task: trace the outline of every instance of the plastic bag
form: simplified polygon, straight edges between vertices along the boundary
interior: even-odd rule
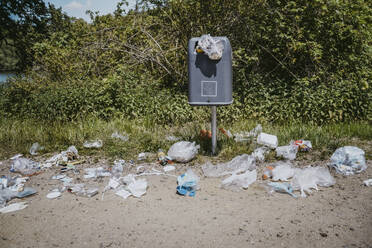
[[[34,189],[29,187],[27,187],[22,190],[24,191],[18,192],[19,191],[14,191],[8,188],[0,190],[0,206],[5,206],[6,202],[9,201],[14,198],[23,198],[34,194],[38,192]]]
[[[243,155],[238,156],[231,160],[230,162],[214,165],[209,162],[203,165],[202,168],[203,172],[206,177],[218,177],[231,174],[236,174],[247,171],[248,170],[254,170],[256,167],[255,159],[254,157],[247,154],[243,154]]]
[[[234,191],[237,191],[241,189],[246,189],[253,183],[257,180],[257,173],[256,169],[251,171],[246,171],[245,173],[241,174],[234,174],[231,176],[227,178],[222,181],[222,188],[227,189]]]
[[[311,150],[312,149],[312,145],[311,141],[307,140],[298,140],[294,141],[289,142],[291,143],[289,144],[294,145],[298,146],[298,150],[302,152],[306,152]]]
[[[123,172],[123,166],[125,165],[125,161],[123,160],[115,160],[114,162],[114,166],[112,168],[111,172],[114,177],[120,177]]]
[[[86,148],[100,148],[104,145],[103,144],[102,140],[96,139],[98,140],[92,141],[85,141],[83,145]]]
[[[136,197],[140,197],[146,193],[147,187],[148,185],[146,179],[140,179],[136,180],[134,175],[133,174],[129,174],[122,179],[125,185],[126,186],[122,188],[119,190],[125,190],[131,193],[129,194],[132,195]],[[124,191],[122,191],[120,196],[124,197],[126,194]]]
[[[372,186],[372,179],[368,179],[363,181],[364,185],[370,187],[368,186]]]
[[[126,141],[130,140],[129,139],[128,135],[124,133],[125,134],[120,134],[120,133],[116,131],[117,132],[112,133],[111,138],[114,138],[119,139],[125,142]]]
[[[201,50],[212,60],[218,60],[222,58],[223,51],[224,49],[224,45],[222,40],[215,39],[208,34],[209,35],[202,35],[199,40],[197,44],[197,53],[200,49]]]
[[[289,160],[293,160],[297,157],[296,156],[298,150],[298,146],[294,145],[289,145],[287,146],[281,146],[276,148],[276,156],[278,157],[282,157]]]
[[[96,168],[88,168],[84,169],[86,175],[84,175],[84,177],[85,179],[101,177],[111,176],[111,173],[103,168],[104,167],[100,167]]]
[[[33,155],[37,155],[39,150],[43,150],[45,148],[41,146],[40,145],[37,141],[36,143],[33,143],[29,151],[30,154]]]
[[[301,190],[301,197],[306,197],[305,191],[310,194],[312,189],[318,190],[318,186],[327,187],[331,186],[335,184],[335,180],[327,168],[321,167],[309,167],[302,169],[296,169],[292,180],[291,184],[294,190]]]
[[[292,168],[290,163],[280,162],[278,162],[274,164],[275,166],[272,170],[272,179],[273,181],[277,181],[281,180],[282,181],[286,181],[292,177],[294,176],[295,170]]]
[[[351,175],[355,173],[359,173],[365,170],[366,170],[367,166],[365,159],[365,152],[361,149],[357,147],[351,146],[346,146],[339,148],[335,151],[331,157],[331,161],[330,166],[335,168],[338,173],[345,175]]]
[[[85,188],[85,184],[74,184],[69,187],[69,191],[79,196],[88,197],[92,197],[97,194],[98,194],[98,188],[96,187],[89,188],[87,189]]]
[[[24,175],[31,175],[38,171],[40,168],[40,167],[39,163],[36,162],[29,159],[20,157],[20,158],[15,159],[13,165],[12,163],[11,172],[18,172]]]
[[[293,189],[290,183],[274,182],[270,182],[267,184],[270,188],[272,192],[273,191],[281,193],[285,193],[289,194],[293,197],[296,198],[297,196],[293,193]]]
[[[200,178],[189,168],[185,173],[179,176],[178,175],[177,181],[178,185],[176,189],[178,194],[183,195],[195,196],[195,191],[200,189],[200,185],[199,184]]]
[[[256,160],[261,161],[261,162],[265,160],[265,153],[269,152],[267,151],[269,150],[265,147],[260,147],[256,149],[252,152],[251,156],[253,156]]]
[[[243,142],[248,141],[252,138],[250,137],[255,137],[261,133],[262,131],[262,127],[259,123],[257,126],[250,131],[248,132],[242,132],[234,134],[234,140],[237,142]]]
[[[168,155],[172,160],[184,163],[188,162],[194,158],[197,154],[200,147],[199,145],[195,145],[195,142],[191,143],[192,142],[183,141],[181,141],[176,143],[171,146],[168,152]]]
[[[277,136],[261,132],[258,136],[257,139],[257,143],[275,149],[278,145],[278,141]]]

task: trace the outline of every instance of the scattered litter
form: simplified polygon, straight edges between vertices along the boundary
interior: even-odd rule
[[[138,166],[136,169],[137,174],[143,173],[144,172],[146,168],[145,167],[141,165],[142,166]]]
[[[91,141],[85,141],[83,144],[84,147],[87,148],[100,148],[104,145],[103,144],[102,140],[98,139],[97,140]]]
[[[148,152],[141,152],[143,153],[139,153],[137,159],[139,161],[145,160],[146,159],[152,154]]]
[[[225,136],[229,138],[233,138],[233,134],[229,131],[231,130],[226,130],[223,128],[219,128],[220,132],[224,134]]]
[[[163,167],[164,172],[167,172],[175,170],[175,166],[169,165]]]
[[[140,179],[136,180],[134,175],[133,174],[129,174],[123,178],[123,181],[126,186],[125,190],[129,191],[131,194],[132,195],[139,198],[140,197],[146,193],[147,187],[147,183],[146,179]]]
[[[327,187],[331,186],[335,184],[335,180],[332,176],[327,168],[317,166],[319,167],[309,167],[302,169],[295,169],[295,171],[291,184],[294,190],[301,190],[301,197],[306,197],[305,191],[310,194],[312,189],[318,190],[318,186]]]
[[[180,140],[181,138],[180,137],[176,137],[171,135],[168,135],[168,137],[167,135],[165,139],[168,141],[172,141],[175,142]]]
[[[65,151],[60,152],[62,153],[57,154],[45,161],[42,165],[43,168],[48,168],[54,165],[58,166],[59,165],[65,164],[65,166],[67,162],[78,158],[78,151],[75,146],[71,146]]]
[[[298,197],[293,193],[293,189],[290,183],[282,182],[270,182],[267,184],[271,189],[271,191],[275,191],[281,193],[287,193],[293,197],[296,198]]]
[[[25,187],[22,191],[18,192],[11,189],[7,188],[0,190],[0,206],[5,206],[6,202],[7,202],[14,198],[23,198],[34,194],[38,192],[34,189],[29,187]]]
[[[0,208],[0,213],[5,214],[3,213],[8,213],[16,211],[21,210],[27,207],[29,205],[25,205],[28,203],[26,202],[17,202],[19,203],[14,203],[2,208]]]
[[[158,152],[157,157],[158,155],[158,163],[159,161],[160,165],[165,166],[165,165],[173,163],[172,158],[168,156],[167,157],[162,149],[159,149]]]
[[[296,171],[292,168],[290,163],[282,162],[278,162],[274,164],[276,165],[275,166],[272,171],[272,180],[275,181],[286,181],[293,177],[295,172]]]
[[[237,142],[245,142],[251,140],[252,137],[256,137],[258,135],[262,132],[262,127],[259,123],[257,126],[250,131],[248,132],[242,132],[234,134],[234,140]]]
[[[117,191],[116,192],[115,194],[125,199],[132,195],[130,192],[122,188],[123,189],[121,189]]]
[[[107,170],[102,167],[99,167],[95,168],[88,168],[84,169],[86,175],[84,175],[84,177],[85,179],[101,177],[111,176],[111,173]]]
[[[14,160],[23,156],[23,154],[18,154],[14,155],[14,156],[10,158],[10,160]]]
[[[203,129],[201,130],[200,131],[200,137],[205,139],[206,138],[211,139],[212,137],[212,132],[208,130]]]
[[[203,165],[202,164],[202,169],[205,176],[208,177],[220,177],[226,175],[232,174],[236,174],[247,171],[248,170],[253,170],[256,168],[255,159],[254,157],[247,154],[242,154],[244,155],[236,156],[235,158],[228,162],[215,165],[209,162]]]
[[[195,142],[180,141],[172,145],[168,151],[168,155],[171,159],[175,161],[184,163],[188,162],[194,158],[197,154],[200,147],[199,145],[195,145]]]
[[[44,147],[40,146],[40,145],[37,141],[36,143],[33,143],[29,151],[30,154],[32,155],[36,155],[39,153],[37,152],[44,149]]]
[[[363,182],[365,186],[372,186],[372,179],[366,179],[368,180],[364,180]]]
[[[277,136],[261,132],[258,136],[257,139],[257,143],[263,145],[264,145],[273,149],[275,149],[278,145],[278,141]]]
[[[311,141],[307,140],[298,140],[294,141],[291,141],[290,144],[298,146],[299,151],[303,152],[307,152],[311,150],[312,149],[312,145]]]
[[[217,60],[221,59],[223,53],[224,47],[223,41],[212,37],[208,34],[206,35],[202,35],[199,39],[197,43],[196,52],[199,53],[203,53],[203,52],[212,60]]]
[[[126,141],[130,140],[129,139],[128,135],[125,133],[120,134],[118,131],[114,131],[116,132],[112,133],[111,138],[114,138],[119,139],[125,142]],[[100,147],[102,147],[102,144],[101,145]],[[102,141],[100,142],[102,143]],[[98,146],[97,148],[99,148]]]
[[[120,186],[120,182],[119,179],[113,178],[112,177],[109,181],[108,185],[105,187],[104,191],[110,190],[111,189],[115,189],[119,187]]]
[[[73,184],[75,185],[71,185],[68,187],[68,191],[79,196],[90,197],[94,196],[94,195],[98,194],[98,188],[94,187],[93,188],[85,189],[85,184]]]
[[[251,156],[253,156],[256,160],[257,161],[261,161],[262,163],[265,159],[265,154],[269,152],[269,150],[265,147],[258,147],[260,148],[256,148],[252,153]]]
[[[352,175],[355,173],[359,173],[365,170],[366,170],[367,167],[365,159],[365,152],[361,149],[357,147],[351,146],[343,146],[345,147],[338,148],[333,154],[330,159],[331,161],[330,166],[336,169],[337,172],[344,175]]]
[[[276,156],[279,157],[283,157],[284,159],[293,160],[296,158],[297,150],[298,152],[299,147],[295,145],[289,145],[287,146],[280,146],[276,148]]]
[[[24,175],[31,175],[37,172],[40,168],[40,164],[36,162],[29,159],[20,157],[20,158],[15,159],[10,170],[12,172],[18,172]]]
[[[46,195],[47,198],[50,199],[54,199],[61,196],[63,194],[57,189],[55,190],[54,190]]]
[[[246,189],[253,183],[257,180],[257,173],[256,169],[251,171],[246,171],[245,173],[241,174],[234,174],[231,176],[227,178],[222,181],[222,188],[227,189],[234,191],[237,191],[241,189]]]
[[[122,175],[123,171],[123,167],[125,164],[125,160],[115,160],[114,162],[114,166],[113,166],[111,171],[113,176],[118,177],[120,177]]]
[[[181,195],[195,196],[196,193],[197,192],[195,191],[200,189],[199,182],[199,177],[189,168],[185,173],[179,176],[178,175],[177,181],[178,185],[176,189],[177,189],[177,193]]]
[[[273,167],[271,166],[267,166],[264,170],[262,177],[263,180],[271,179],[273,175],[272,174]]]

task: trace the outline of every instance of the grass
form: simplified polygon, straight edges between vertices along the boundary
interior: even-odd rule
[[[209,129],[209,123],[192,122],[177,126],[153,124],[149,121],[117,119],[107,121],[96,119],[89,119],[77,122],[60,122],[48,123],[32,120],[21,120],[1,119],[0,124],[0,160],[8,158],[17,153],[28,154],[28,150],[34,142],[38,142],[45,147],[44,153],[58,152],[65,149],[70,145],[75,145],[81,155],[105,156],[111,158],[135,159],[140,152],[157,152],[159,148],[165,151],[175,142],[169,141],[165,138],[168,134],[179,137],[183,140],[194,141],[201,146],[200,155],[193,163],[200,163],[204,161],[206,155],[210,155],[210,139],[200,137],[200,129]],[[291,140],[300,139],[310,139],[314,147],[310,155],[300,155],[305,159],[320,160],[327,159],[339,147],[346,145],[357,145],[366,151],[367,159],[371,157],[372,126],[367,122],[357,122],[355,123],[342,123],[317,126],[309,124],[289,123],[283,125],[266,123],[262,123],[263,131],[278,136],[279,145],[287,145]],[[212,160],[226,161],[239,154],[252,152],[257,146],[253,141],[245,143],[236,143],[233,139],[229,139],[219,132],[218,137],[218,146],[219,154]],[[252,130],[258,123],[251,120],[232,123],[218,122],[218,126],[235,133]],[[100,149],[85,149],[82,145],[85,140],[101,139],[105,145]],[[116,131],[128,134],[130,139],[126,142],[111,138],[111,134]],[[273,153],[269,158],[274,157]]]

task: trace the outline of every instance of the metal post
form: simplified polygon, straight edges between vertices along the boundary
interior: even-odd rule
[[[216,154],[217,140],[217,127],[216,110],[216,106],[211,106],[211,121],[212,139],[212,154],[214,155]]]

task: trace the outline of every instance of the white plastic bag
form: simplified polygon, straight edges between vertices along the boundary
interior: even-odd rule
[[[365,152],[361,149],[357,147],[351,146],[343,146],[345,147],[338,148],[333,154],[330,160],[331,160],[330,166],[335,168],[338,173],[345,175],[351,175],[355,173],[359,173],[365,170],[366,170],[367,166],[365,159]]]
[[[256,170],[251,170],[253,171],[246,171],[245,173],[241,174],[234,174],[231,176],[227,178],[222,181],[222,188],[227,189],[234,191],[237,191],[241,189],[246,189],[253,183],[257,180],[257,174]]]
[[[278,157],[282,157],[289,160],[293,160],[297,157],[296,156],[298,150],[298,146],[294,145],[289,145],[287,146],[281,146],[276,148],[276,156]]]
[[[265,147],[260,147],[256,149],[252,152],[251,156],[253,156],[257,161],[261,161],[261,162],[265,160],[265,153],[269,152],[267,151],[269,150]]]
[[[13,165],[12,163],[11,171],[14,172],[18,172],[24,175],[30,175],[38,171],[40,167],[39,163],[36,162],[29,159],[20,157],[20,158],[15,159]]]
[[[281,180],[282,181],[286,181],[290,179],[290,178],[294,176],[295,170],[292,168],[290,163],[281,162],[277,162],[275,167],[273,168],[272,173],[272,179],[273,181],[277,181]]]
[[[318,186],[327,187],[331,186],[335,184],[335,180],[327,168],[323,167],[308,167],[303,169],[296,169],[291,184],[294,190],[301,190],[301,197],[306,197],[305,191],[310,194],[312,189],[318,190]]]
[[[209,35],[202,35],[199,40],[197,49],[201,49],[211,60],[218,60],[222,58],[223,51],[224,49],[224,45],[222,40],[215,39],[208,34]]]
[[[179,162],[185,163],[191,161],[197,154],[200,147],[199,145],[195,145],[195,142],[194,142],[181,141],[176,143],[171,146],[168,152],[168,156],[173,160]]]
[[[231,174],[236,174],[247,171],[248,170],[254,170],[256,167],[255,159],[254,157],[247,154],[243,154],[243,155],[238,156],[231,160],[230,162],[214,165],[209,162],[203,165],[202,164],[202,169],[205,176],[208,177],[218,177]]]
[[[86,148],[100,148],[104,145],[103,144],[102,140],[96,139],[98,140],[92,141],[85,141],[83,145]]]

